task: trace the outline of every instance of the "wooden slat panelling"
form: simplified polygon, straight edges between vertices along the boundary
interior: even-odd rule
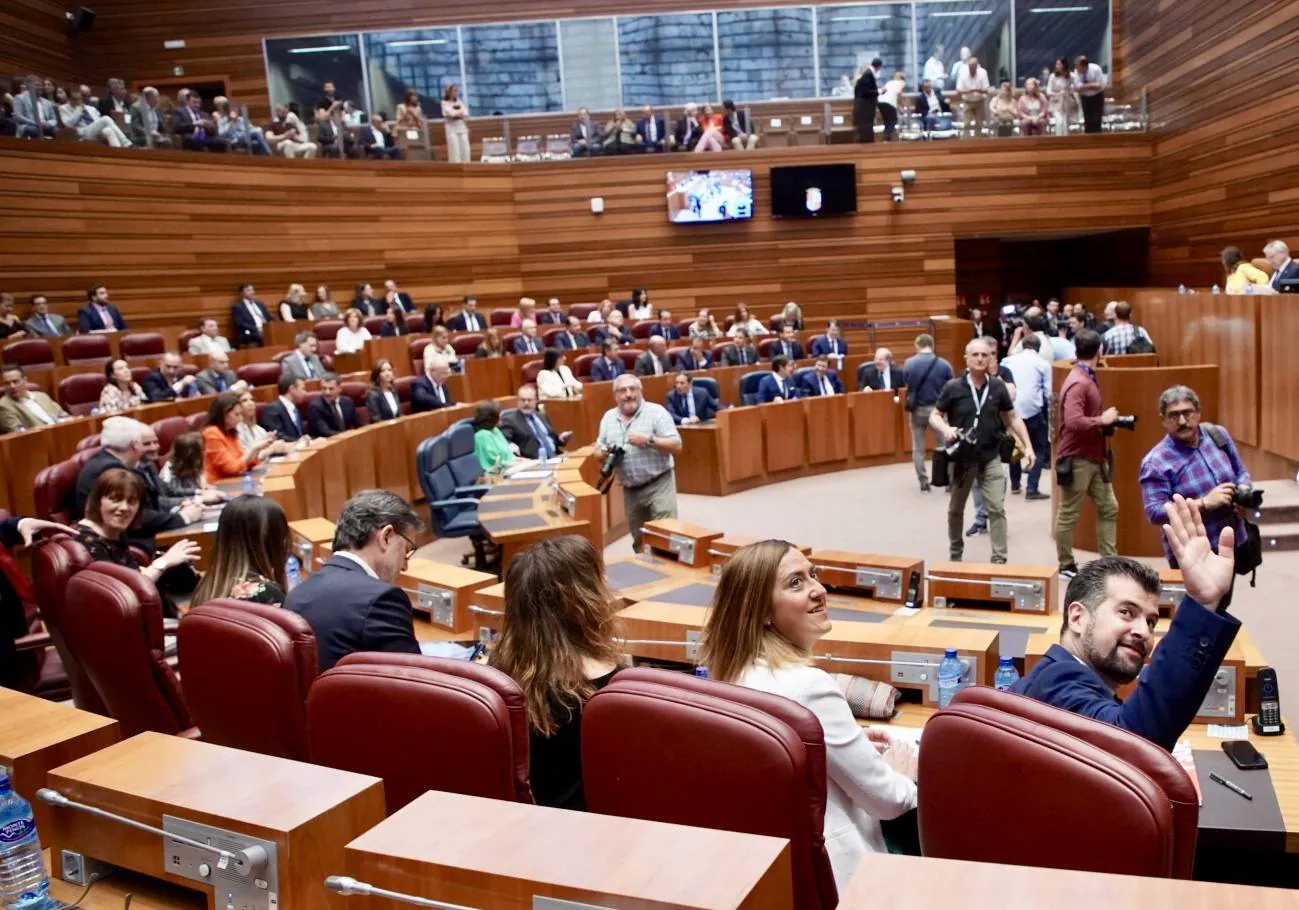
[[[1260,412],[1260,447],[1294,461],[1299,461],[1299,394],[1299,369],[1296,364],[1294,342],[1299,336],[1299,310],[1293,298],[1282,296],[1258,298],[1257,305],[1260,316],[1260,345],[1259,374],[1264,395]]]
[[[0,75],[21,77],[30,73],[59,80],[77,81],[95,76],[93,63],[86,57],[86,39],[69,37],[64,4],[51,0],[5,0],[0,6]],[[8,92],[10,87],[6,83],[1,91]]]

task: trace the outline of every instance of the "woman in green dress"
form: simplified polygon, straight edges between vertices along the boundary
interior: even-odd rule
[[[472,423],[474,430],[475,453],[481,468],[485,474],[493,474],[513,462],[518,453],[518,449],[508,441],[499,428],[500,412],[499,406],[493,401],[486,400],[478,403]]]

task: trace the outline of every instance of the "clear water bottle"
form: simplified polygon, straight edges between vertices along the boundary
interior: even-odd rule
[[[41,910],[51,905],[49,895],[49,881],[45,871],[41,848],[30,804],[12,790],[7,769],[0,765],[0,902],[6,910]]]
[[[242,487],[243,494],[250,496],[255,495],[256,491],[256,486],[255,481],[251,472],[247,472],[243,474]]]
[[[1216,295],[1220,294],[1220,287],[1215,283],[1211,289],[1211,294]]]
[[[698,678],[708,679],[709,677],[708,667],[702,665],[698,665],[693,668],[693,675]]]
[[[1013,657],[1001,656],[994,677],[994,685],[997,690],[1008,690],[1020,677],[1015,667]]]
[[[1250,284],[1246,284],[1244,294],[1251,295],[1255,293],[1255,287],[1251,282]]]
[[[1184,284],[1180,284],[1178,288],[1179,295],[1185,295],[1187,292],[1187,288]]]
[[[285,573],[287,589],[286,593],[297,587],[301,580],[300,562],[296,555],[291,555],[286,559]]]
[[[945,654],[938,666],[937,674],[938,678],[939,705],[940,709],[948,706],[955,695],[963,687],[964,665],[954,648],[945,649]]]

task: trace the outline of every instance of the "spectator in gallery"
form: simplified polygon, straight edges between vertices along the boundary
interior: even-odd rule
[[[344,325],[338,330],[335,340],[335,353],[340,354],[353,354],[362,350],[366,342],[372,339],[372,335],[364,325],[361,311],[354,307],[349,309],[343,317]]]
[[[218,106],[215,112],[217,123],[218,134],[229,143],[232,148],[248,150],[251,154],[269,156],[273,153],[266,141],[264,129],[250,125],[237,106],[231,104],[227,101]]]
[[[128,114],[130,110],[131,102],[123,80],[119,78],[110,78],[107,82],[108,91],[102,99],[99,107],[101,112],[110,116],[115,113]]]
[[[1039,81],[1031,77],[1026,80],[1024,91],[1016,102],[1016,114],[1019,120],[1020,134],[1024,136],[1036,136],[1045,135],[1048,118],[1048,105],[1046,96],[1042,93]]]
[[[1002,82],[996,95],[990,101],[989,108],[997,136],[1003,138],[1012,137],[1018,115],[1017,106],[1013,93],[1012,87],[1009,81]]]
[[[73,89],[70,93],[61,87],[56,89],[55,100],[58,105],[58,114],[60,122],[65,128],[75,130],[82,141],[96,141],[102,139],[111,147],[118,148],[130,147],[131,143],[112,117],[102,114],[95,108],[87,104],[79,89]]]
[[[959,79],[961,71],[968,65],[968,61],[971,55],[971,49],[968,47],[961,47],[958,58],[953,64],[949,75],[948,84],[955,87]]]
[[[719,339],[723,334],[710,310],[706,308],[699,310],[696,320],[691,323],[689,330],[690,337],[701,337],[707,340]]]
[[[298,283],[293,283],[288,288],[285,298],[280,301],[277,312],[281,321],[292,322],[299,320],[307,320],[311,317],[305,299],[305,287]]]
[[[106,384],[101,392],[98,409],[101,414],[115,414],[141,405],[144,399],[143,389],[133,379],[130,366],[125,359],[115,359],[108,362],[105,366]]]
[[[758,136],[750,131],[748,117],[745,112],[737,111],[734,101],[729,99],[723,101],[725,131],[727,140],[734,149],[742,151],[756,148],[759,140]]]
[[[920,90],[914,99],[914,111],[921,117],[923,128],[927,131],[931,131],[937,128],[937,120],[941,115],[951,115],[951,107],[939,88],[930,80],[926,79],[921,83]]]
[[[471,159],[468,123],[470,116],[467,106],[460,98],[456,83],[450,83],[444,92],[441,104],[441,109],[448,148],[448,160],[453,163],[468,163]]]
[[[944,49],[943,45],[937,45],[925,63],[921,76],[923,81],[929,81],[931,85],[939,89],[943,86],[947,73],[947,69],[943,59],[944,55]]]
[[[160,95],[156,88],[149,86],[141,91],[135,103],[131,105],[130,127],[133,141],[137,145],[153,147],[166,141],[161,131],[158,109]]]
[[[1048,110],[1052,119],[1052,134],[1065,137],[1069,132],[1069,124],[1077,109],[1077,101],[1067,61],[1063,58],[1057,58],[1047,81]]]
[[[721,151],[725,149],[725,136],[724,119],[721,114],[715,112],[711,104],[705,104],[700,121],[702,132],[699,141],[694,150],[698,152]]]
[[[570,138],[573,157],[582,157],[599,154],[602,149],[603,132],[597,124],[591,119],[589,110],[585,106],[579,109],[577,119],[570,128]]]
[[[879,93],[878,75],[882,67],[882,60],[876,57],[869,66],[863,67],[858,71],[854,79],[853,123],[858,143],[874,143],[874,125]]]
[[[665,124],[664,118],[655,114],[651,106],[647,105],[642,110],[642,118],[638,121],[636,129],[638,142],[642,150],[646,152],[663,152],[669,139]]]
[[[14,300],[13,295],[3,291],[0,295],[0,339],[13,340],[25,338],[28,334],[27,327],[13,311],[14,307]]]
[[[396,140],[380,114],[375,114],[371,116],[369,124],[361,130],[361,143],[370,157],[382,160],[400,160],[403,156],[403,150],[396,145]]]
[[[28,76],[21,90],[13,98],[12,105],[18,138],[54,138],[58,126],[52,102],[41,97],[41,83],[39,78],[33,75]]]
[[[71,334],[71,330],[64,316],[49,312],[48,298],[42,294],[34,294],[30,299],[32,310],[32,316],[26,321],[26,327],[28,334],[34,337],[57,337]]]
[[[1075,68],[1073,76],[1074,88],[1078,96],[1084,122],[1084,133],[1101,133],[1104,110],[1104,94],[1107,82],[1104,72],[1100,66],[1090,62],[1084,54],[1075,59]]]
[[[307,130],[298,116],[284,104],[275,105],[275,118],[266,134],[267,141],[275,144],[276,150],[286,158],[293,159],[299,156],[310,159],[316,158],[319,148],[317,144],[309,140]]]
[[[426,119],[419,98],[418,92],[414,89],[406,89],[401,102],[397,103],[394,110],[394,127],[398,130],[415,130],[419,132],[422,140]]]
[[[884,85],[878,97],[878,106],[884,126],[883,138],[885,142],[892,142],[896,137],[898,118],[898,111],[901,97],[906,85],[905,74],[901,71],[896,71],[891,78]]]
[[[685,105],[683,116],[677,123],[673,138],[673,143],[676,148],[685,151],[695,150],[704,132],[699,118],[697,104],[689,103]]]
[[[536,378],[537,394],[543,399],[551,399],[577,397],[582,395],[582,383],[577,380],[568,366],[563,351],[553,348],[547,348],[543,355],[543,365]]]
[[[847,74],[841,74],[838,84],[834,88],[831,93],[833,97],[844,98],[849,98],[853,97],[853,84],[852,77]]]
[[[781,328],[790,327],[797,331],[802,331],[804,327],[803,315],[800,306],[794,301],[788,301],[783,307],[781,315]]]
[[[490,327],[483,333],[484,341],[478,345],[475,351],[475,358],[492,358],[505,356],[506,352],[498,328]]]
[[[960,69],[956,84],[956,91],[962,105],[963,127],[962,136],[980,138],[987,116],[987,109],[990,90],[990,83],[987,72],[979,63],[978,58],[971,54]]]
[[[611,118],[604,126],[602,138],[602,149],[605,154],[623,154],[635,152],[638,148],[637,134],[635,124],[622,108],[617,108]]]
[[[1270,289],[1270,276],[1247,261],[1238,247],[1228,246],[1220,253],[1225,273],[1224,289],[1226,294],[1244,294],[1249,289]]]
[[[768,334],[768,327],[751,315],[749,309],[745,303],[741,302],[736,305],[731,326],[727,332],[728,336],[734,338],[740,330],[746,331],[750,337]]]
[[[171,132],[181,137],[183,148],[198,151],[224,152],[229,150],[229,144],[220,135],[214,120],[201,110],[202,98],[195,92],[191,92],[183,105],[178,104],[171,112]]]
[[[339,318],[341,314],[338,305],[332,298],[331,290],[328,286],[322,285],[317,287],[314,300],[310,308],[310,317],[315,320]]]

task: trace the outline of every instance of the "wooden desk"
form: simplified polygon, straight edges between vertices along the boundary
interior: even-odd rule
[[[116,868],[111,875],[96,881],[79,906],[85,910],[123,910],[127,896],[131,897],[131,907],[137,910],[207,910],[208,900],[201,892],[173,885],[155,878]],[[83,893],[84,887],[63,881],[56,876],[49,849],[44,851],[46,869],[50,871],[50,896],[69,905]]]
[[[500,548],[500,569],[503,575],[511,561],[521,550],[541,539],[566,534],[589,535],[592,526],[590,520],[577,520],[570,517],[556,490],[545,480],[528,480],[517,483],[503,483],[497,485],[480,499],[479,521],[490,540]],[[506,505],[498,510],[496,506],[502,502]],[[483,505],[492,509],[485,512]],[[526,489],[527,495],[519,497]]]
[[[415,558],[410,560],[406,568],[399,577],[398,584],[406,591],[417,614],[439,629],[450,632],[460,632],[471,628],[475,617],[468,611],[472,595],[480,589],[497,583],[495,575],[425,559]]]
[[[288,522],[292,538],[294,552],[299,558],[303,577],[311,573],[324,559],[322,545],[332,544],[335,531],[334,523],[324,518],[311,518]]]
[[[659,519],[645,523],[642,532],[644,541],[653,551],[666,556],[675,557],[680,564],[695,568],[706,567],[709,561],[708,550],[712,542],[722,537],[724,533],[675,519]]]
[[[969,602],[992,608],[1003,607],[1009,611],[1048,614],[1056,612],[1060,604],[1059,577],[1055,567],[982,563],[940,562],[929,565],[925,606],[944,608],[962,602]],[[1009,583],[1003,590],[992,584],[991,580],[1003,580]]]
[[[430,791],[347,845],[345,873],[379,887],[471,907],[531,909],[533,895],[608,906],[669,910],[791,907],[792,888],[788,841],[709,829],[686,827]]]

